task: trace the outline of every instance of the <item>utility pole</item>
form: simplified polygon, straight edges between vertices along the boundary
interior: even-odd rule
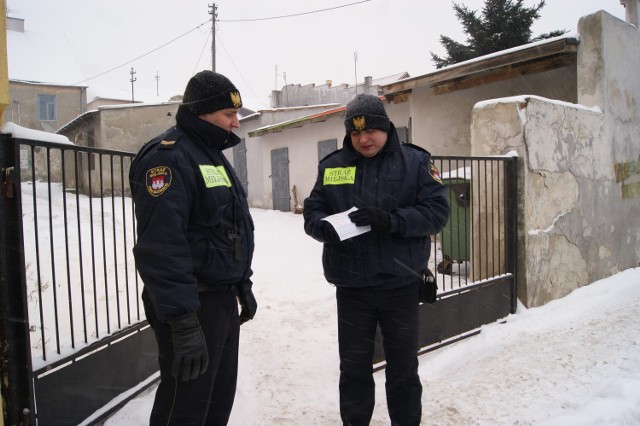
[[[156,80],[157,92],[157,96],[159,96],[159,81],[160,77],[158,72],[157,70],[155,78]]]
[[[212,38],[212,71],[216,73],[216,60],[215,37],[215,25],[217,17],[217,7],[215,3],[209,5],[209,14],[212,15],[212,26],[211,30]]]
[[[132,66],[130,72],[131,77],[130,79],[132,91],[132,103],[134,103],[134,82],[138,79],[135,77],[134,76],[136,73],[133,68]]]
[[[355,92],[356,96],[358,94],[358,90],[357,88],[358,84],[357,73],[357,60],[358,58],[357,51],[354,51],[354,64],[355,82]]]

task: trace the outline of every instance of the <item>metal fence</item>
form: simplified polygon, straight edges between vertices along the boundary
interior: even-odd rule
[[[453,156],[433,156],[433,161],[441,173],[441,178],[447,190],[451,211],[448,223],[438,235],[432,237],[431,256],[428,267],[434,273],[438,288],[437,302],[430,304],[420,305],[420,340],[421,354],[479,332],[479,327],[505,317],[516,310],[517,296],[516,286],[517,200],[517,158],[506,156],[471,157]],[[376,370],[384,367],[384,353],[381,341],[382,337],[378,331],[374,358]]]
[[[472,157],[450,156],[434,156],[433,160],[440,171],[443,183],[447,189],[451,211],[448,223],[440,234],[432,238],[431,262],[430,266],[439,277],[439,292],[444,293],[460,289],[481,281],[506,274],[515,275],[516,214],[517,186],[516,166],[517,158],[506,156]]]
[[[154,343],[141,309],[140,294],[142,288],[131,253],[135,240],[135,221],[128,183],[128,170],[134,154],[65,144],[2,137],[4,149],[5,188],[13,188],[3,204],[15,206],[15,217],[5,216],[6,223],[18,230],[14,244],[23,246],[14,255],[15,262],[3,265],[3,275],[10,269],[23,269],[10,275],[20,280],[6,284],[24,288],[22,299],[12,301],[23,303],[24,331],[15,330],[28,346],[27,364],[32,388],[26,392],[21,414],[40,424],[78,423],[110,400],[146,379],[157,370]],[[146,352],[131,345],[150,346]],[[8,368],[20,369],[19,364]]]

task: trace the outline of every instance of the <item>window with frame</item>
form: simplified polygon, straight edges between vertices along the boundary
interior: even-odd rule
[[[38,119],[41,121],[54,121],[57,119],[56,114],[56,95],[38,95]]]

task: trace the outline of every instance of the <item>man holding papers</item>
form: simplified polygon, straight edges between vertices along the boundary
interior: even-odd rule
[[[372,95],[359,95],[347,105],[345,116],[346,135],[342,147],[320,161],[317,181],[310,195],[304,202],[305,232],[324,244],[323,263],[325,278],[336,287],[340,365],[340,403],[341,417],[344,425],[369,425],[374,406],[373,356],[376,325],[381,327],[386,363],[386,394],[391,423],[399,425],[419,425],[421,418],[421,400],[422,388],[418,374],[418,308],[419,288],[430,254],[430,235],[438,234],[448,221],[449,207],[444,188],[428,152],[416,146],[400,143],[395,127],[390,121],[380,98]]]

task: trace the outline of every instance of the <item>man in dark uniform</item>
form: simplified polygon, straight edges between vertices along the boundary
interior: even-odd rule
[[[394,126],[390,121],[380,98],[372,95],[359,95],[346,106],[345,121],[346,134],[342,148],[320,161],[317,181],[310,195],[304,202],[305,233],[324,243],[323,262],[325,278],[336,287],[340,365],[340,408],[343,425],[369,425],[374,407],[375,385],[372,372],[376,325],[381,327],[386,363],[386,392],[389,415],[393,425],[418,425],[421,420],[421,400],[422,388],[418,372],[418,322],[419,288],[430,254],[430,236],[439,233],[448,220],[449,206],[443,185],[427,151],[412,145],[401,144]],[[356,226],[370,226],[370,231],[342,241],[332,225],[323,219],[330,215],[347,211],[353,207],[358,209],[347,215]]]
[[[257,307],[252,291],[251,266],[254,247],[253,226],[244,189],[222,151],[239,143],[240,138],[231,132],[235,128],[239,128],[238,113],[242,103],[238,90],[226,76],[209,71],[201,71],[189,80],[176,116],[176,125],[144,145],[132,163],[129,177],[135,208],[138,236],[134,251],[137,268],[144,284],[142,297],[147,318],[154,331],[158,345],[161,380],[157,390],[150,420],[150,425],[226,425],[234,402],[237,377],[239,333],[240,324],[253,318]]]

